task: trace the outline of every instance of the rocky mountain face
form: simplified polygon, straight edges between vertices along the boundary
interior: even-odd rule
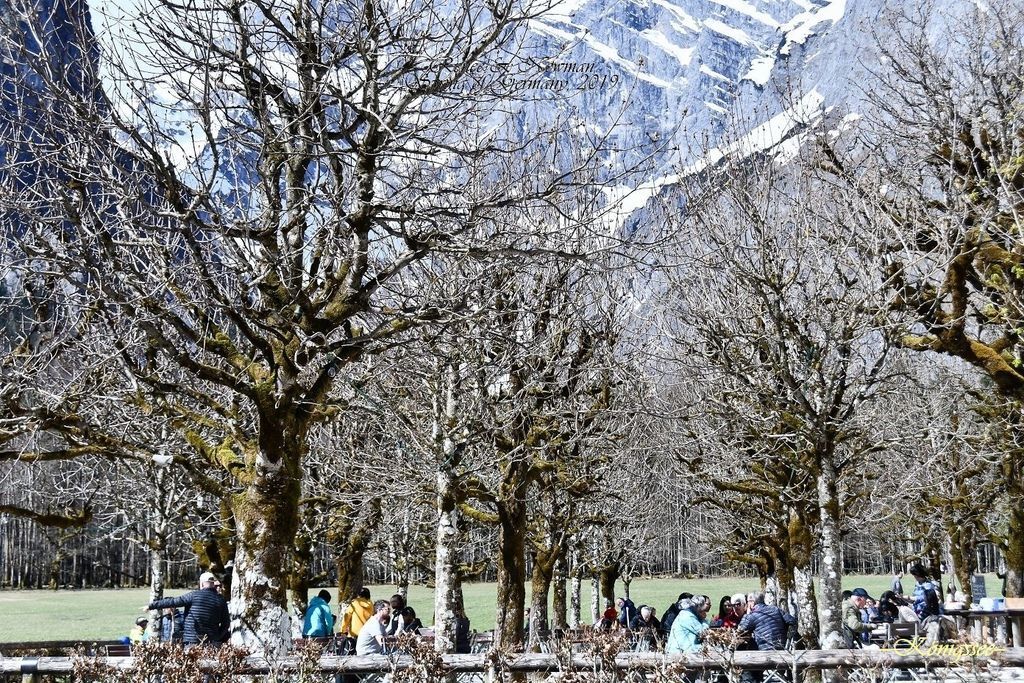
[[[672,139],[686,150],[679,161],[689,161],[726,140],[754,130],[785,111],[800,110],[806,117],[845,100],[851,71],[868,35],[856,28],[865,8],[852,9],[845,0],[634,0],[623,3],[597,0],[563,4],[531,25],[541,54],[548,53],[555,68],[546,70],[544,78],[568,80],[576,88],[581,111],[597,113],[597,124],[618,121],[626,142],[637,142],[645,138]],[[628,116],[618,116],[623,106],[628,107]],[[567,70],[581,70],[589,79]]]
[[[697,171],[728,153],[749,153],[775,147],[783,155],[803,129],[832,116],[830,126],[838,128],[870,86],[870,72],[877,62],[877,41],[885,36],[884,13],[912,0],[573,0],[563,0],[531,23],[521,54],[524,64],[505,75],[505,86],[521,98],[525,117],[545,118],[553,108],[571,108],[575,117],[597,133],[610,133],[613,153],[628,155],[634,150],[659,148],[659,157],[648,167],[648,178],[637,178],[619,193],[632,194],[625,207],[628,212],[682,172]],[[74,18],[88,13],[87,0],[41,0],[47,39],[66,53],[69,75],[81,58]],[[117,4],[107,0],[91,0],[97,33],[106,29],[96,22]],[[487,55],[481,68],[499,71],[508,67],[507,59]],[[16,54],[0,58],[0,67],[10,74]],[[5,106],[12,106],[12,93],[4,93]],[[0,0],[1,15],[10,0]],[[956,4],[951,0],[940,0],[939,5]]]

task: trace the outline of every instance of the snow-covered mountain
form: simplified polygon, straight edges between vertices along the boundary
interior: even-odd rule
[[[775,147],[784,155],[804,128],[832,116],[831,127],[841,126],[843,117],[857,110],[863,87],[870,87],[869,71],[877,61],[876,32],[884,29],[883,15],[905,0],[564,0],[530,23],[524,65],[508,75],[506,85],[537,101],[523,107],[571,106],[579,117],[597,132],[611,132],[615,148],[625,154],[657,143],[663,151],[646,178],[636,178],[616,193],[627,198],[624,209],[632,210],[682,172],[697,171],[729,153],[743,154]],[[54,36],[61,40],[70,12],[85,12],[85,0],[41,0],[40,5],[52,4],[49,20]],[[92,0],[93,22],[100,34],[110,31],[110,18],[131,13],[113,0]],[[538,94],[545,92],[558,92],[558,102]],[[955,5],[958,0],[940,0],[939,5]],[[69,65],[81,56],[69,54]]]
[[[542,78],[568,80],[576,90],[581,111],[590,113],[597,125],[617,122],[624,143],[668,138],[685,150],[677,161],[688,165],[714,149],[751,132],[762,139],[751,144],[773,144],[831,108],[843,109],[860,95],[854,84],[862,83],[865,66],[871,64],[874,41],[870,28],[890,3],[872,0],[629,0],[620,3],[605,0],[567,1],[531,25],[541,53],[555,55]],[[623,104],[629,108],[628,115],[618,116]]]

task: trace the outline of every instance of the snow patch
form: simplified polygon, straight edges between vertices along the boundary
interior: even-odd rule
[[[794,160],[799,154],[801,148],[808,134],[804,133],[792,137],[781,142],[776,148],[776,153],[772,161],[778,166],[784,166]]]
[[[783,47],[778,51],[783,55],[789,55],[793,45],[798,44],[802,45],[815,31],[818,26],[826,22],[837,23],[845,14],[847,0],[831,0],[829,4],[799,14],[780,28],[785,35]]]
[[[635,187],[631,187],[622,185],[605,189],[605,194],[608,199],[607,209],[602,219],[608,234],[614,236],[620,232],[626,220],[632,213],[646,205],[649,200],[660,192],[665,186],[674,184],[679,181],[679,176],[674,174],[659,177]]]
[[[722,149],[716,148],[710,150],[700,159],[683,169],[683,175],[690,175],[701,172],[715,165],[728,156],[745,157],[774,148],[782,142],[797,127],[809,125],[821,117],[824,112],[822,105],[825,98],[816,89],[812,89],[790,108],[754,128],[734,142]]]
[[[749,17],[774,29],[780,28],[781,24],[774,17],[758,9],[753,5],[745,0],[711,0],[716,4],[726,7],[738,13]]]
[[[728,38],[741,45],[748,46],[757,46],[746,32],[741,29],[730,26],[716,19],[709,19],[704,22],[704,26],[708,29],[712,31]]]
[[[713,70],[705,65],[701,65],[699,72],[715,79],[731,83],[731,79],[724,75]]]
[[[653,0],[653,4],[661,7],[668,11],[675,19],[681,30],[696,33],[700,31],[700,23],[689,14],[681,8],[665,0]]]
[[[766,56],[753,59],[747,72],[740,80],[748,80],[753,82],[759,86],[764,86],[769,81],[775,62],[775,58],[771,56]]]
[[[690,47],[682,47],[674,43],[663,33],[660,31],[648,29],[639,34],[652,44],[667,54],[674,58],[683,66],[688,66],[692,60],[693,54],[696,48]]]
[[[578,9],[585,4],[586,0],[562,0],[554,5],[542,15],[546,19],[550,19],[565,22],[569,22],[573,19]]]
[[[607,62],[615,64],[638,80],[643,81],[664,89],[672,88],[672,83],[645,72],[641,69],[640,65],[621,56],[616,49],[600,41],[591,34],[576,35],[554,27],[539,20],[530,20],[529,29],[543,33],[567,42],[575,42],[579,41],[587,45],[594,54]]]

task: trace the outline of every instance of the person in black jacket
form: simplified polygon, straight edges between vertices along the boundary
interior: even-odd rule
[[[680,604],[683,600],[687,600],[691,598],[692,594],[688,592],[682,592],[679,596],[676,602],[674,602],[664,611],[660,622],[661,626],[660,631],[660,637],[662,642],[667,642],[671,629],[672,624],[676,617],[680,611]]]
[[[751,636],[759,651],[785,649],[789,628],[796,623],[796,619],[791,615],[782,611],[774,605],[766,605],[764,592],[756,592],[754,596],[752,609],[740,621],[737,629],[741,632]],[[759,683],[763,678],[763,672],[744,670],[741,675],[742,683]]]
[[[199,578],[199,589],[180,596],[157,600],[144,607],[146,611],[174,607],[183,607],[185,611],[182,642],[186,647],[201,644],[219,646],[228,641],[230,618],[226,601],[216,588],[217,578],[210,572],[204,572]]]

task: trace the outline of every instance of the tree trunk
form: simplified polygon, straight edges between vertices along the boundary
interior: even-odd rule
[[[1006,539],[1006,545],[1004,553],[1006,564],[1005,597],[1024,597],[1024,507],[1019,502],[1024,499],[1024,456],[1018,448],[1011,453],[1004,457],[1003,468],[1007,497],[1010,502]]]
[[[150,556],[150,590],[149,597],[150,603],[163,598],[166,580],[164,569],[164,558],[167,542],[167,534],[169,523],[166,502],[166,468],[158,467],[154,478],[156,486],[157,501],[152,510],[154,517],[150,529],[150,537],[148,541]],[[151,640],[158,642],[160,633],[159,612],[151,612],[148,627]]]
[[[455,478],[451,472],[444,468],[439,468],[437,475],[437,492],[438,520],[435,550],[435,597],[434,608],[435,648],[438,652],[450,653],[455,651],[455,618],[459,612],[456,602],[456,589],[459,567],[459,550],[458,509],[455,493]]]
[[[817,649],[819,634],[818,609],[811,568],[794,568],[794,600],[797,608],[798,626],[799,635],[802,641],[801,647],[808,649]]]
[[[804,647],[817,648],[819,644],[819,630],[818,607],[811,567],[815,546],[811,527],[800,513],[804,508],[790,507],[788,528],[789,544],[789,559],[792,564],[793,586],[793,601],[796,606],[796,615],[798,619],[798,631]]]
[[[578,550],[574,548],[571,552],[571,565],[570,569],[571,575],[570,584],[568,624],[570,628],[578,628],[581,626],[582,612],[582,582],[583,565],[580,561]]]
[[[237,528],[237,543],[231,592],[232,604],[232,639],[234,643],[273,659],[285,653],[290,645],[291,634],[290,621],[286,606],[287,570],[298,525],[298,503],[300,492],[302,448],[294,448],[299,439],[293,439],[291,452],[278,451],[275,458],[261,453],[250,482],[243,492],[233,498],[232,507]],[[279,438],[287,438],[282,429]]]
[[[615,604],[615,584],[619,576],[621,567],[620,562],[617,560],[607,564],[600,569],[599,576],[601,596],[606,604]]]
[[[346,506],[336,509],[332,512],[328,540],[335,554],[339,600],[348,600],[355,596],[357,592],[365,584],[364,567],[364,556],[373,538],[374,532],[381,519],[381,500],[377,497],[367,498],[356,510]]]
[[[313,558],[312,540],[301,520],[299,525],[300,531],[295,535],[292,562],[288,577],[290,600],[297,615],[304,615],[308,607],[309,599],[309,581],[311,573]],[[302,510],[302,514],[306,514],[306,510]]]
[[[547,607],[549,594],[556,564],[559,556],[559,547],[537,551],[534,558],[531,581],[531,602],[529,632],[529,646],[531,651],[539,651],[540,641],[540,631],[549,627],[550,622]]]
[[[451,437],[451,430],[455,427],[457,407],[455,388],[458,378],[454,367],[448,364],[439,375],[440,387],[434,392],[432,404],[433,420],[432,436],[437,466],[436,478],[437,492],[436,502],[438,514],[435,545],[435,593],[434,612],[435,650],[441,653],[453,653],[456,645],[456,627],[455,618],[463,612],[459,571],[460,541],[457,487],[457,470],[460,465],[460,452]]]
[[[820,561],[819,578],[821,595],[820,616],[820,643],[823,648],[832,649],[845,647],[845,641],[842,634],[841,584],[843,571],[840,526],[840,508],[836,476],[832,463],[823,457],[817,479],[817,493],[819,516],[819,535]]]
[[[521,457],[512,457],[502,452],[500,456],[505,465],[496,506],[499,530],[498,543],[499,560],[497,570],[497,593],[496,648],[508,651],[519,651],[523,641],[522,627],[524,622],[526,570],[526,531],[528,527],[527,498],[529,464]]]
[[[596,624],[601,614],[601,592],[600,577],[597,575],[591,575],[591,623]]]
[[[950,531],[949,536],[950,546],[949,550],[950,558],[950,571],[956,578],[964,594],[967,606],[972,603],[972,595],[971,578],[977,567],[977,534],[973,526],[969,528],[955,528]],[[948,600],[953,600],[953,595],[947,595]]]
[[[563,629],[567,627],[567,568],[565,556],[561,555],[556,563],[553,577],[552,598],[552,613],[550,617],[550,627],[553,629]]]
[[[525,474],[516,472],[525,464],[513,463],[508,467],[515,472],[508,476],[502,486],[503,491],[497,506],[499,521],[499,550],[500,558],[497,574],[497,608],[496,631],[498,649],[516,651],[522,644],[522,628],[524,617],[526,570],[525,545],[525,531],[527,527],[526,485]]]

